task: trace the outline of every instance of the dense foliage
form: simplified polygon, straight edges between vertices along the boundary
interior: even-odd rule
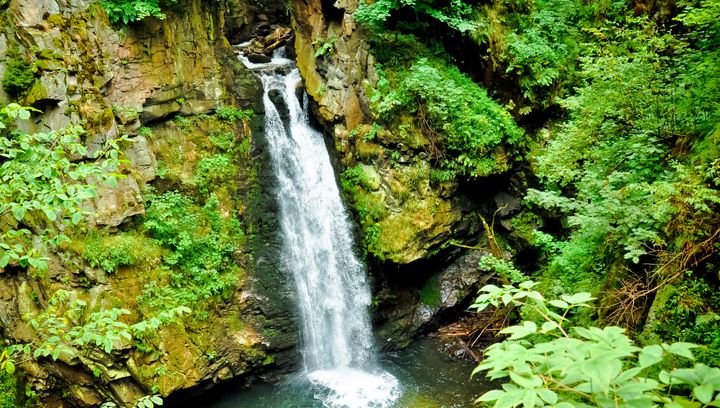
[[[175,4],[178,0],[100,0],[100,4],[105,9],[112,22],[121,22],[125,24],[132,22],[141,20],[147,17],[152,17],[160,19],[164,19],[165,15],[163,11],[163,7],[168,5]]]
[[[380,71],[381,77],[377,87],[377,92],[373,98],[374,106],[380,118],[390,121],[396,116],[409,113],[416,115],[418,126],[436,149],[440,149],[445,157],[438,161],[439,169],[455,174],[471,177],[479,177],[507,170],[511,160],[507,157],[506,146],[517,145],[522,139],[523,134],[507,111],[487,95],[486,91],[473,82],[456,68],[448,65],[440,59],[419,58],[410,64],[400,62],[387,64],[386,69]]]
[[[543,181],[543,188],[529,191],[528,200],[542,208],[564,214],[562,220],[569,229],[569,235],[551,245],[547,275],[559,278],[557,291],[596,287],[613,273],[626,270],[611,279],[640,276],[645,289],[662,286],[683,278],[716,280],[713,263],[702,263],[710,258],[717,244],[718,172],[720,152],[717,147],[719,117],[717,106],[720,96],[717,83],[720,66],[708,62],[718,58],[717,48],[708,48],[711,38],[718,44],[717,26],[698,26],[691,23],[696,17],[710,11],[706,8],[696,9],[689,8],[677,19],[692,31],[689,37],[703,40],[688,42],[671,34],[660,34],[654,22],[644,18],[628,18],[624,24],[596,33],[602,40],[586,45],[589,55],[582,58],[579,73],[582,82],[575,93],[561,101],[570,118],[560,126],[548,128],[543,134],[547,139],[547,147],[537,157],[537,173]]]
[[[573,326],[569,318],[576,309],[589,307],[588,302],[594,299],[589,293],[583,292],[548,301],[538,291],[532,290],[536,283],[527,280],[517,288],[510,285],[500,287],[492,285],[485,286],[473,307],[481,310],[491,305],[497,307],[520,306],[540,320],[539,325],[530,319],[506,328],[500,333],[510,335],[506,341],[492,345],[486,350],[484,359],[474,372],[486,371],[490,379],[508,381],[499,389],[490,391],[482,395],[477,401],[493,402],[493,406],[500,408],[521,406],[526,407],[651,407],[660,405],[668,407],[690,407],[717,406],[720,402],[720,368],[692,362],[695,358],[692,351],[697,345],[682,342],[656,344],[639,347],[627,336],[625,329],[616,326],[598,327]]]
[[[372,2],[361,3],[354,15],[355,20],[375,29],[385,27],[389,22],[392,14],[396,15],[408,11],[415,15],[420,14],[428,17],[437,22],[443,23],[453,29],[463,32],[474,29],[476,24],[471,20],[472,9],[469,5],[461,0],[452,0],[445,4],[435,0],[380,0]],[[416,18],[414,22],[401,21],[399,25],[419,29],[429,28],[429,24],[420,22]]]
[[[530,302],[544,311],[526,314],[528,322],[508,329],[507,334],[526,330],[528,337],[515,337],[490,349],[482,366],[496,378],[509,377],[510,384],[484,398],[499,406],[571,404],[639,406],[695,406],[714,405],[717,370],[706,367],[720,364],[720,302],[717,295],[720,240],[720,57],[720,3],[716,0],[665,2],[521,0],[468,3],[458,10],[465,19],[472,15],[472,27],[440,23],[423,11],[430,7],[440,11],[448,2],[374,2],[360,7],[355,17],[375,34],[374,52],[381,66],[375,107],[382,121],[391,122],[407,111],[420,118],[418,128],[438,142],[440,169],[450,169],[460,176],[484,176],[481,164],[495,153],[484,141],[498,133],[472,120],[485,99],[472,92],[472,103],[462,97],[466,84],[436,62],[442,58],[447,67],[456,62],[475,81],[494,86],[491,97],[504,99],[515,118],[531,125],[528,157],[532,170],[523,213],[513,221],[513,238],[529,244],[536,259],[521,273],[504,261],[485,262],[484,269],[495,269],[501,279],[518,283],[531,276],[541,281]],[[599,308],[575,307],[564,316],[568,300],[546,302],[542,296],[557,297],[583,290],[598,297]],[[670,358],[674,342],[696,342],[692,357],[700,361],[693,366],[687,349],[680,352],[687,360]],[[399,41],[411,34],[433,51],[421,53]],[[477,48],[456,50],[447,45],[470,38]],[[520,135],[493,139],[498,144],[517,147]],[[517,295],[524,299],[530,291],[504,290],[504,304]],[[589,385],[570,375],[581,371],[595,380]],[[614,344],[613,350],[602,350],[602,344]],[[474,140],[457,136],[474,134]],[[511,372],[521,366],[528,370]]]
[[[44,271],[48,268],[42,254],[47,243],[54,245],[68,241],[64,228],[78,224],[87,212],[82,206],[83,201],[96,197],[98,183],[106,183],[112,187],[116,182],[118,167],[121,163],[118,144],[122,139],[109,140],[104,150],[89,152],[81,140],[82,130],[78,125],[46,133],[29,133],[18,130],[14,122],[29,119],[33,109],[11,104],[0,110],[0,216],[7,227],[0,230],[0,269],[12,265]],[[32,242],[32,232],[40,234],[41,242]],[[86,183],[91,179],[95,183]],[[89,160],[78,160],[85,157]]]
[[[541,186],[528,192],[527,201],[536,230],[528,239],[543,253],[544,264],[540,264],[541,292],[562,298],[547,303],[539,292],[522,289],[487,287],[479,302],[484,308],[490,299],[505,305],[522,300],[529,320],[504,330],[511,338],[489,349],[480,368],[494,378],[508,377],[511,382],[481,398],[498,406],[657,406],[715,406],[720,372],[715,366],[720,362],[717,286],[717,253],[720,248],[719,206],[720,124],[719,106],[720,8],[718,1],[683,2],[673,18],[650,17],[619,2],[602,11],[613,18],[595,22],[596,10],[565,13],[556,29],[578,20],[584,28],[583,32],[562,31],[573,40],[560,42],[581,49],[579,65],[552,79],[562,98],[554,99],[566,113],[566,119],[546,125],[538,135],[534,164]],[[581,289],[600,296],[600,309],[577,308],[566,294]],[[507,45],[529,31],[516,23],[515,32],[504,33]],[[563,13],[561,6],[531,11],[530,15]],[[645,346],[638,346],[619,326],[593,327],[602,324],[621,324]],[[525,85],[521,77],[520,85],[528,99],[543,96]],[[502,54],[510,72],[519,54]],[[551,228],[541,217],[561,222],[562,229]],[[691,355],[686,341],[697,342]],[[536,61],[564,61],[544,56]],[[547,40],[537,37],[534,43],[539,46]],[[545,36],[553,30],[541,29]]]

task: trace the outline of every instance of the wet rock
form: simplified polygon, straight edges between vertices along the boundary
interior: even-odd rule
[[[130,378],[125,378],[120,380],[114,381],[109,384],[112,391],[118,399],[128,406],[133,406],[141,398],[148,394],[143,390]]]
[[[505,192],[500,192],[493,197],[495,204],[498,209],[497,215],[504,218],[517,213],[521,209],[520,203],[520,199]]]
[[[247,57],[250,62],[260,64],[267,63],[271,62],[271,58],[262,54],[252,53],[248,55],[247,56]]]
[[[147,123],[155,121],[162,119],[179,112],[181,108],[181,106],[178,102],[174,101],[170,101],[170,102],[144,106],[141,114],[140,115],[140,119],[142,123]]]
[[[269,90],[268,96],[275,106],[281,118],[286,119],[289,114],[289,110],[284,98],[284,92],[279,90]]]
[[[459,305],[463,302],[470,296],[474,296],[478,288],[484,284],[493,275],[487,271],[479,269],[478,264],[483,257],[489,255],[489,251],[471,250],[470,252],[462,256],[447,268],[440,273],[438,277],[440,284],[440,295],[441,303],[439,307],[448,309]]]
[[[393,299],[394,307],[381,311],[380,316],[384,321],[378,329],[378,336],[381,344],[387,349],[400,348],[404,347],[419,334],[436,329],[443,317],[450,313],[457,313],[457,308],[467,304],[477,293],[478,288],[491,278],[492,274],[479,268],[478,264],[481,258],[487,255],[488,251],[472,251],[459,257],[439,272],[428,277],[425,283],[421,289],[413,288],[390,286],[390,293],[380,293],[380,296],[388,296]]]

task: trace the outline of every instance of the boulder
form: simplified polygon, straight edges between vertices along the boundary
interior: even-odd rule
[[[97,196],[92,203],[93,208],[92,211],[91,222],[98,225],[111,226],[117,226],[131,216],[144,213],[145,209],[137,181],[132,175],[127,177],[118,179],[115,188],[108,185],[101,185],[98,189]]]

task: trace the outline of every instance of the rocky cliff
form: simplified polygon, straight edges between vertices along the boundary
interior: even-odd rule
[[[253,74],[238,62],[224,34],[248,35],[263,31],[283,15],[281,3],[264,7],[241,1],[228,2],[222,7],[197,0],[182,1],[182,9],[168,12],[165,20],[149,19],[123,27],[111,25],[105,12],[92,0],[14,0],[1,3],[0,76],[15,85],[0,90],[0,102],[18,101],[42,111],[22,125],[27,131],[40,132],[80,123],[86,131],[85,142],[91,153],[107,140],[130,135],[123,148],[127,161],[117,187],[103,186],[88,210],[93,214],[87,227],[67,232],[74,242],[48,252],[50,270],[42,275],[29,274],[11,265],[0,271],[0,315],[4,338],[14,342],[28,341],[34,335],[23,316],[43,311],[51,295],[59,289],[72,290],[94,310],[119,306],[130,310],[129,323],[155,315],[167,292],[190,299],[193,312],[182,324],[168,325],[134,346],[115,344],[111,353],[94,352],[57,360],[44,359],[23,364],[27,381],[45,406],[96,406],[108,400],[127,407],[143,396],[157,393],[166,396],[178,390],[202,387],[225,380],[258,375],[273,367],[293,365],[295,330],[283,276],[262,265],[274,258],[273,224],[251,206],[272,208],[272,199],[263,192],[262,150],[253,140],[249,110],[254,107],[260,88]],[[216,262],[191,260],[183,264],[170,258],[182,249],[149,225],[154,217],[178,207],[185,219],[174,234],[186,234],[223,255]]]

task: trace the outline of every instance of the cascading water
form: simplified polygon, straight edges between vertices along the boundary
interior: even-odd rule
[[[247,66],[259,74],[264,88],[265,130],[274,172],[278,183],[277,192],[280,210],[280,223],[284,240],[283,261],[294,275],[302,321],[303,354],[305,369],[311,382],[317,387],[316,397],[327,407],[389,407],[400,394],[397,380],[377,366],[373,353],[372,334],[367,309],[370,303],[370,293],[363,266],[355,256],[348,217],[340,196],[327,150],[321,134],[309,125],[307,95],[302,91],[303,105],[298,99],[298,91],[301,81],[299,73],[290,60],[283,58],[280,52],[276,52],[272,61],[266,64],[253,64],[243,58]],[[281,99],[287,109],[287,115],[281,115],[270,96],[277,100]]]

